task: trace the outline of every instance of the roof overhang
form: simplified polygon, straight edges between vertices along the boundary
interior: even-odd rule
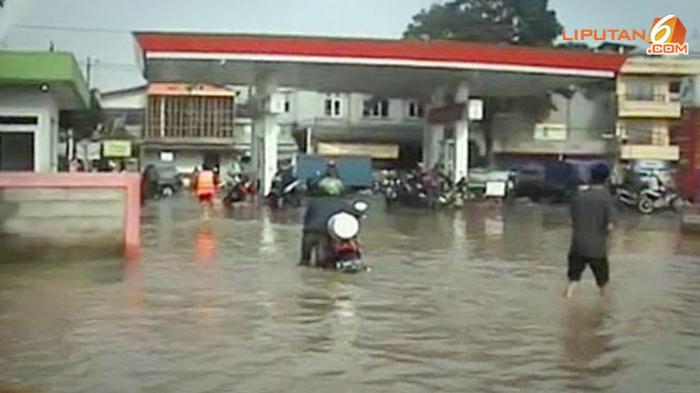
[[[150,82],[204,82],[222,84],[253,84],[258,76],[265,73],[273,74],[279,85],[312,90],[329,91],[358,91],[381,94],[385,96],[426,96],[436,87],[468,81],[473,95],[526,95],[523,89],[528,88],[534,93],[588,81],[614,78],[625,61],[625,55],[595,53],[516,46],[438,41],[427,41],[316,38],[288,36],[227,35],[149,32],[136,32],[135,36],[140,64],[144,65],[144,75]]]
[[[53,96],[60,110],[87,109],[90,105],[90,96],[88,87],[82,76],[80,69],[73,55],[68,53],[48,52],[16,52],[12,51],[4,52],[0,51],[0,86],[23,87],[34,87],[38,89],[44,84],[48,84],[50,92]]]
[[[625,63],[619,73],[626,75],[663,75],[680,77],[696,75],[700,74],[700,58],[696,58],[684,56],[670,56],[666,57],[654,56],[631,56]]]

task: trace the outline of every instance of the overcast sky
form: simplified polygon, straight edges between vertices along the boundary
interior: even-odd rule
[[[413,14],[435,2],[431,0],[160,0],[5,0],[5,8],[0,8],[0,48],[46,50],[52,40],[57,50],[72,51],[84,63],[87,56],[98,59],[93,76],[94,84],[105,91],[143,83],[134,64],[134,51],[131,37],[127,30],[177,30],[353,36],[399,38]],[[559,19],[567,29],[582,28],[624,28],[649,29],[653,17],[676,13],[687,27],[691,51],[700,51],[700,0],[550,0],[550,8],[556,11]],[[35,26],[107,29],[111,31],[54,30],[22,27],[27,25]]]

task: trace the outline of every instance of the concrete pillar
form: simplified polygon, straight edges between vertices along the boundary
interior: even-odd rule
[[[462,119],[458,120],[455,124],[454,140],[454,156],[453,181],[457,182],[468,175],[469,151],[469,136],[468,113],[468,107],[469,93],[468,84],[463,81],[458,87],[455,97],[455,103],[465,103],[465,109],[462,115]]]
[[[432,168],[441,159],[441,148],[444,137],[445,126],[441,124],[430,124],[427,115],[432,108],[443,106],[445,103],[445,91],[444,87],[440,87],[435,90],[431,96],[431,101],[426,111],[423,133],[422,156],[425,168]]]
[[[255,97],[254,101],[256,106],[255,117],[253,124],[252,140],[251,147],[251,155],[256,171],[259,188],[259,190],[263,196],[269,193],[272,180],[277,169],[277,157],[278,137],[280,128],[277,122],[277,114],[273,109],[272,101],[277,90],[278,86],[273,74],[266,73],[258,76],[255,83]]]

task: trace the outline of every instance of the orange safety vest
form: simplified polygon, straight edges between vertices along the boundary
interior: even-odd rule
[[[197,178],[196,190],[197,196],[208,194],[215,194],[215,188],[214,175],[213,171],[208,170],[200,172]]]

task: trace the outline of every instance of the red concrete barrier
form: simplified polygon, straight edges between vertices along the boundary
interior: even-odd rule
[[[49,189],[53,188],[66,189],[97,189],[112,188],[123,189],[125,193],[125,198],[123,230],[124,251],[127,256],[134,256],[138,254],[140,246],[140,175],[132,173],[40,173],[18,172],[0,172],[0,188],[25,188]]]

